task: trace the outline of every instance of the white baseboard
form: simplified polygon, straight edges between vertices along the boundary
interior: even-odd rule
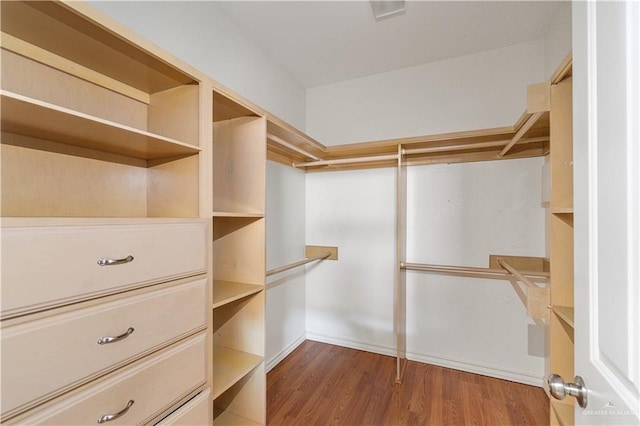
[[[301,344],[306,340],[304,335],[302,335],[289,345],[280,352],[270,360],[266,364],[266,374],[275,367]]]
[[[331,336],[318,333],[314,333],[307,331],[306,338],[309,340],[336,345],[338,346],[370,352],[394,357],[396,356],[396,352],[394,348],[385,347],[347,339],[338,338]]]
[[[423,354],[407,353],[407,359],[414,361],[438,366],[496,378],[539,387],[543,387],[543,381],[542,374],[538,376],[525,372],[521,372],[503,369],[469,362]],[[342,338],[338,338],[331,336],[307,331],[306,339],[325,343],[395,357],[396,353],[395,349]]]
[[[462,361],[421,354],[407,353],[407,359],[414,361],[438,366],[458,370],[486,376],[510,381],[539,387],[543,387],[543,379],[542,372],[540,376],[530,374],[527,372],[521,372],[493,367],[475,363],[471,363],[467,361]]]

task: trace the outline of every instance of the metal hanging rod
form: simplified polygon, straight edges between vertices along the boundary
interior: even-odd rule
[[[522,274],[522,273],[513,267],[501,258],[497,258],[497,262],[512,275],[522,282],[528,287],[538,288],[538,286],[536,285]]]
[[[544,114],[544,112],[537,112],[532,115],[518,131],[512,139],[503,149],[498,155],[499,158],[504,156],[524,135]]]
[[[346,164],[359,163],[372,162],[392,160],[398,160],[398,154],[391,154],[389,155],[385,155],[362,157],[358,157],[338,159],[324,160],[309,162],[293,163],[295,168],[304,167],[332,165]]]
[[[279,137],[269,133],[267,137],[274,142],[284,147],[303,155],[314,160],[320,160],[320,158],[294,145],[284,140]]]
[[[403,149],[401,154],[406,155],[432,153],[454,151],[471,149],[497,147],[503,146],[511,140],[509,139],[504,139],[502,140],[498,140],[479,143],[451,145],[447,146],[434,147],[407,149]],[[521,144],[525,144],[539,142],[545,142],[551,139],[547,136],[540,137],[524,138],[517,143]]]
[[[508,271],[504,269],[499,269],[457,266],[445,265],[428,264],[412,263],[400,262],[400,269],[432,272],[455,273],[462,273],[478,275],[484,275],[488,277],[499,278],[504,278],[512,274]],[[527,276],[536,279],[547,279],[551,275],[547,272],[529,271],[523,271],[520,276]],[[527,279],[534,287],[536,285]]]
[[[326,252],[313,257],[308,258],[289,264],[270,270],[266,272],[266,276],[270,276],[276,274],[292,269],[296,267],[304,265],[311,262],[319,260],[323,260],[331,256],[331,252]]]

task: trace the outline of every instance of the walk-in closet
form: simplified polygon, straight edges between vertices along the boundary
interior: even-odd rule
[[[0,423],[5,424],[275,425],[288,424],[385,425],[519,425],[638,424],[640,327],[637,285],[639,235],[638,74],[640,8],[636,2],[200,1],[43,1],[1,1],[1,186]]]

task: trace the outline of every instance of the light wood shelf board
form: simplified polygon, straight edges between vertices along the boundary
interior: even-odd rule
[[[326,147],[317,141],[285,122],[271,115],[267,116],[267,133],[283,140],[317,157],[322,158],[325,154]],[[290,150],[285,150],[293,155],[301,156],[300,153]],[[308,158],[302,157],[306,160]]]
[[[199,147],[99,118],[2,90],[1,95],[2,130],[7,132],[84,147],[101,151],[147,160],[193,155],[200,151]],[[32,119],[38,117],[37,121]]]
[[[260,116],[257,112],[247,107],[218,91],[214,90],[213,93],[213,116],[212,118],[213,122],[223,121],[247,116]]]
[[[212,309],[216,308],[256,293],[264,289],[264,286],[259,285],[219,280],[213,280],[213,302]]]
[[[5,227],[41,227],[74,226],[84,227],[89,226],[139,225],[164,224],[196,223],[205,223],[207,219],[187,218],[139,218],[135,217],[125,218],[109,218],[101,217],[97,218],[85,217],[2,217],[0,220],[0,226]]]
[[[558,400],[551,399],[550,402],[553,411],[558,421],[561,426],[573,426],[575,421],[575,413],[573,404],[566,403]]]
[[[215,399],[244,377],[262,362],[263,357],[248,353],[231,349],[218,345],[214,345],[213,350],[213,369],[212,398]]]
[[[573,214],[574,212],[574,208],[572,207],[555,207],[551,209],[552,214]]]
[[[80,2],[13,2],[2,2],[2,27],[4,32],[118,81],[147,93],[152,93],[181,85],[194,83],[196,79],[171,63],[179,63],[176,59],[163,52],[161,56],[153,51],[151,43],[145,41],[123,26],[106,17],[91,7]],[[144,45],[144,49],[138,45]]]
[[[216,412],[216,407],[214,407],[214,417],[213,426],[258,426],[262,423],[255,422],[230,412],[227,410],[222,411],[222,413],[218,414]]]
[[[150,95],[147,93],[127,85],[119,81],[99,73],[94,70],[73,62],[39,47],[26,42],[2,31],[0,38],[0,45],[5,49],[43,64],[97,85],[116,92],[148,105],[150,102]]]
[[[556,84],[565,79],[572,76],[572,53],[570,52],[564,59],[555,71],[550,80],[551,84]]]
[[[238,212],[231,212],[213,211],[212,216],[216,218],[262,218],[265,216],[264,213],[260,213]]]
[[[574,329],[574,308],[569,306],[551,305],[551,310],[561,319],[570,326]]]

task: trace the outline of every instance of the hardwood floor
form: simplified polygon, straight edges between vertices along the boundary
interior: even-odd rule
[[[540,388],[415,362],[408,362],[403,383],[399,385],[394,383],[395,358],[311,341],[306,341],[267,375],[267,425],[513,425],[549,425],[549,401],[544,391]]]

